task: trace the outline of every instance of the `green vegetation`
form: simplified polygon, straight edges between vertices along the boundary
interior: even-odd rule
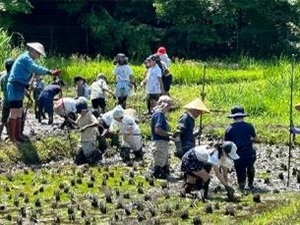
[[[109,222],[119,222],[126,218],[129,222],[138,221],[142,222],[154,220],[158,221],[162,224],[191,224],[196,218],[201,220],[204,224],[293,224],[299,220],[299,197],[296,193],[271,195],[267,193],[261,195],[261,203],[254,203],[250,194],[233,203],[227,203],[223,191],[215,193],[211,203],[203,203],[196,198],[184,198],[179,196],[179,192],[174,192],[168,189],[168,184],[162,181],[156,180],[152,183],[149,177],[145,176],[144,168],[148,167],[147,162],[134,168],[107,166],[101,168],[83,167],[78,167],[71,165],[60,166],[56,164],[38,169],[26,169],[0,176],[0,188],[1,192],[0,205],[0,222],[6,224],[14,224],[21,216],[23,221],[37,221],[41,223],[54,224],[59,220],[61,224],[73,223],[71,224],[112,224]],[[290,199],[284,201],[281,199]]]

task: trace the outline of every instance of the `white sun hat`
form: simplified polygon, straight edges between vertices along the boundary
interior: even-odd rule
[[[218,159],[216,157],[212,157],[211,152],[211,148],[207,145],[200,145],[195,147],[195,154],[198,160],[202,162],[207,163],[214,165],[218,165]]]
[[[46,53],[45,52],[44,47],[41,43],[37,42],[33,42],[31,43],[27,43],[26,45],[31,48],[35,50],[39,53],[45,57],[46,57]]]
[[[229,141],[225,141],[222,145],[221,147],[223,148],[223,149],[228,155],[232,160],[236,160],[240,158],[238,154],[237,153],[237,147],[233,142]]]

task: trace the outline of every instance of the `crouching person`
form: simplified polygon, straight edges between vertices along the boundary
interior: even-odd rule
[[[96,118],[88,108],[87,103],[84,101],[79,101],[77,104],[77,113],[79,114],[78,118],[75,122],[73,121],[78,127],[81,133],[79,147],[78,151],[75,158],[75,162],[77,165],[81,165],[87,163],[91,165],[95,164],[102,159],[102,155],[100,151],[98,149],[96,145],[98,130],[97,125],[98,127],[98,121]],[[72,121],[71,119],[68,120]]]
[[[169,171],[169,154],[168,150],[170,137],[173,135],[169,131],[169,127],[165,115],[170,109],[172,100],[169,96],[163,94],[158,100],[157,105],[154,109],[151,119],[151,136],[152,141],[150,145],[150,148],[153,154],[154,162],[154,171],[153,176],[156,178],[160,178],[164,179],[168,177]]]
[[[224,186],[227,192],[228,198],[233,198],[234,189],[228,185],[227,180],[227,174],[225,171],[221,175],[220,168],[227,170],[228,164],[228,160],[236,160],[240,157],[236,154],[237,149],[236,145],[232,142],[227,141],[222,144],[217,144],[213,147],[206,145],[197,146],[193,148],[186,152],[182,158],[182,162],[181,169],[185,174],[187,178],[184,187],[186,193],[190,193],[193,189],[197,181],[201,181],[202,185],[203,192],[202,199],[207,199],[208,195],[210,177],[209,173],[213,167],[216,176],[219,180]]]
[[[122,107],[120,106],[121,107],[116,107],[113,111],[113,120],[111,124],[109,129],[111,133],[118,133],[121,140],[120,153],[121,158],[122,156],[123,162],[130,162],[130,150],[132,149],[136,159],[140,161],[143,157],[143,153],[142,148],[143,146],[142,141],[142,137],[141,132],[139,127],[131,116],[125,115],[125,113]]]
[[[76,110],[77,101],[75,99],[68,97],[63,97],[56,101],[54,105],[54,112],[58,115],[65,118],[65,119],[61,125],[60,124],[60,129],[65,129],[63,128],[67,127],[71,129],[74,129],[74,126],[68,120],[68,118],[70,118],[75,121],[76,121],[77,116],[76,115],[77,108]]]

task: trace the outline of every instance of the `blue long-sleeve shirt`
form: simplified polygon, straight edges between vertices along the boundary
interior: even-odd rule
[[[19,56],[14,63],[12,67],[10,75],[8,79],[9,84],[10,83],[16,83],[20,85],[24,85],[25,86],[29,84],[29,82],[33,75],[33,73],[41,75],[45,75],[50,71],[46,68],[37,64],[34,60],[34,59],[30,57],[29,52],[27,51]]]

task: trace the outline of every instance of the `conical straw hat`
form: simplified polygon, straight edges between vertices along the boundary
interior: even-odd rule
[[[196,99],[191,102],[190,102],[184,106],[183,107],[183,108],[188,109],[194,109],[204,112],[208,112],[206,113],[210,112],[208,108],[205,105],[200,98],[196,98]]]
[[[34,43],[27,43],[26,45],[31,48],[35,50],[39,53],[45,57],[46,57],[46,56],[45,52],[44,47],[41,43],[37,42],[32,42]]]

